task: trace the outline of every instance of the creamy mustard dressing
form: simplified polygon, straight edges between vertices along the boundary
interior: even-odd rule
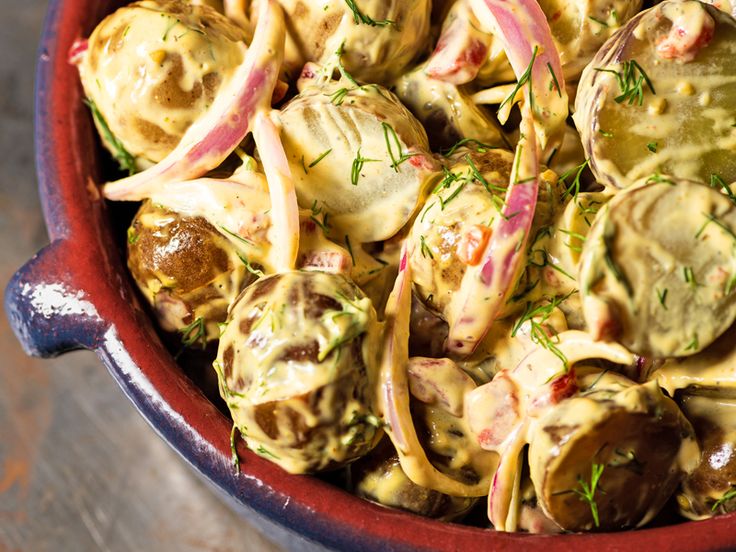
[[[599,181],[622,188],[645,176],[660,173],[707,182],[714,173],[728,183],[736,180],[736,164],[731,153],[736,146],[736,103],[736,81],[731,69],[736,46],[736,22],[729,16],[698,2],[664,2],[634,18],[620,33],[601,49],[583,73],[576,102],[575,120],[593,170]],[[640,68],[630,66],[631,75],[622,88],[619,80],[633,60]],[[667,42],[672,53],[665,59],[657,49]],[[643,70],[649,80],[637,84]],[[615,102],[626,90],[631,94]],[[641,89],[641,101],[638,95],[636,89]]]
[[[387,83],[404,71],[426,46],[429,36],[431,5],[430,0],[361,0],[355,3],[365,22],[357,16],[344,0],[279,0],[289,21],[285,54],[285,70],[294,78],[306,62],[326,63],[338,48],[344,43],[346,68],[358,79],[367,83]],[[252,13],[257,12],[258,1],[253,1]]]
[[[342,242],[347,234],[354,245],[391,238],[409,221],[426,191],[436,179],[438,168],[430,154],[426,133],[421,126],[391,92],[379,86],[357,86],[345,78],[337,82],[319,83],[307,87],[283,109],[280,115],[283,142],[296,187],[299,203],[304,208],[328,214],[329,235]]]
[[[580,266],[580,278],[585,318],[593,334],[603,339],[615,339],[639,354],[656,358],[692,355],[704,349],[729,327],[736,317],[736,296],[733,292],[736,270],[736,207],[724,194],[703,184],[666,177],[664,182],[642,182],[615,196],[600,212],[584,244]]]
[[[381,436],[381,424],[371,410],[369,388],[375,377],[376,363],[376,344],[379,328],[372,305],[359,289],[342,276],[316,272],[292,272],[271,276],[248,288],[231,308],[220,342],[215,366],[220,382],[221,395],[229,405],[234,422],[251,449],[269,458],[291,473],[305,473],[341,465],[368,452]]]
[[[161,1],[145,0],[120,9],[100,23],[89,39],[89,46],[79,67],[81,79],[86,96],[96,105],[113,134],[136,160],[140,168],[159,161],[172,151],[189,126],[203,114],[212,103],[218,91],[228,80],[234,69],[242,62],[244,50],[243,33],[225,18],[208,6],[192,6],[182,1]]]
[[[566,76],[574,79],[594,54],[577,90],[575,119],[582,136],[567,128],[565,150],[544,158],[565,180],[543,167],[530,235],[521,230],[495,245],[498,257],[510,257],[528,243],[527,259],[509,290],[494,280],[460,315],[476,317],[499,296],[510,296],[473,355],[458,363],[446,358],[408,357],[409,334],[426,332],[417,354],[445,355],[446,322],[466,270],[480,262],[502,208],[508,183],[534,177],[530,118],[516,131],[510,102],[495,117],[508,122],[505,134],[473,101],[503,101],[515,84],[478,92],[478,88],[515,80],[492,21],[479,22],[473,9],[481,0],[451,2],[358,0],[280,1],[287,15],[286,63],[281,73],[300,93],[276,111],[270,134],[256,131],[257,155],[247,140],[237,149],[244,165],[226,179],[212,176],[172,183],[151,181],[142,196],[148,198],[129,231],[129,268],[164,331],[202,330],[201,343],[220,339],[214,370],[235,425],[250,449],[293,473],[313,473],[354,464],[355,492],[377,502],[444,520],[460,519],[487,492],[489,518],[497,530],[576,531],[638,527],[651,520],[685,477],[677,497],[683,516],[697,519],[734,509],[728,494],[736,483],[730,471],[735,439],[733,320],[736,316],[736,203],[728,184],[736,179],[732,60],[735,26],[731,18],[696,1],[664,1],[626,23],[641,7],[640,1],[542,2]],[[241,4],[240,30],[200,2],[145,1],[121,9],[97,27],[79,66],[85,91],[110,127],[96,121],[108,149],[127,148],[140,169],[167,156],[242,62],[260,0]],[[488,49],[486,61],[460,86],[428,77],[429,27],[431,10],[445,14],[445,29],[463,19]],[[540,89],[534,72],[541,111],[536,131],[543,140],[562,134],[558,104],[566,107],[565,90]],[[605,190],[571,187],[570,172],[587,158]],[[287,235],[271,204],[282,207],[293,184],[301,208]],[[512,3],[520,31],[540,40],[531,15]],[[452,144],[457,137],[474,139],[445,158],[431,152]],[[283,260],[283,246],[299,243],[295,272]],[[520,139],[518,155],[488,146],[505,146],[509,135]],[[393,84],[418,121],[390,90],[372,83]],[[721,10],[732,10],[730,2],[711,2]]]

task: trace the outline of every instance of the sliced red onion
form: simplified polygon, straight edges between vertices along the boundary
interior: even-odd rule
[[[411,395],[420,401],[430,405],[437,404],[454,416],[459,417],[463,416],[464,396],[476,388],[472,378],[449,359],[443,358],[434,358],[414,357],[409,360],[408,367],[408,378]]]
[[[376,411],[382,415],[387,425],[385,429],[397,451],[402,469],[415,484],[454,496],[482,496],[486,494],[489,482],[485,479],[474,485],[469,485],[451,478],[436,469],[429,461],[418,439],[410,411],[410,399],[407,369],[409,360],[408,347],[411,306],[411,276],[406,243],[402,249],[399,273],[385,309],[386,319],[383,348],[376,396],[377,400]]]
[[[446,348],[452,356],[464,357],[472,353],[488,331],[510,294],[527,258],[527,246],[534,216],[539,186],[539,150],[554,143],[562,135],[567,115],[567,99],[561,65],[545,15],[535,0],[470,0],[477,17],[490,28],[494,29],[500,39],[519,81],[527,78],[527,84],[522,87],[525,100],[522,112],[521,137],[517,146],[515,166],[507,193],[503,215],[496,220],[490,241],[478,266],[468,266],[459,289],[451,304],[449,317],[450,329]]]
[[[155,187],[168,182],[188,180],[198,178],[219,165],[240,143],[251,129],[253,120],[257,112],[269,109],[283,57],[285,38],[285,27],[283,13],[276,0],[266,0],[261,3],[256,33],[249,48],[242,44],[245,54],[243,63],[237,69],[226,89],[221,91],[206,114],[191,125],[176,148],[159,163],[142,172],[105,185],[103,189],[104,196],[112,200],[130,200],[134,197],[149,195]]]
[[[516,280],[525,263],[527,252],[527,245],[536,207],[539,178],[539,161],[534,131],[530,117],[525,116],[522,121],[522,138],[519,142],[511,184],[507,191],[503,215],[496,220],[491,237],[479,265],[467,267],[459,289],[451,301],[449,316],[450,327],[446,348],[452,356],[464,357],[472,353],[487,333],[512,291]]]
[[[295,187],[290,168],[278,130],[269,116],[262,111],[256,114],[253,126],[253,134],[264,169],[267,177],[271,202],[271,212],[273,235],[270,241],[274,250],[275,264],[278,271],[288,271],[294,268],[299,248],[299,212]]]
[[[563,137],[568,111],[568,102],[561,62],[545,15],[536,0],[469,0],[475,14],[486,30],[493,33],[504,44],[504,49],[519,81],[534,60],[530,76],[532,101],[530,101],[528,84],[524,86],[526,103],[534,103],[532,112],[540,145],[543,150],[552,150]]]

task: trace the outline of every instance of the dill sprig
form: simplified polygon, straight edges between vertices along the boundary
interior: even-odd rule
[[[181,342],[184,347],[190,347],[199,341],[203,349],[206,343],[206,331],[205,322],[203,317],[199,317],[190,324],[178,330],[181,335]]]
[[[578,290],[574,290],[567,294],[548,298],[546,303],[534,307],[532,302],[527,302],[524,311],[512,330],[511,335],[514,338],[518,332],[525,323],[529,322],[531,328],[530,335],[532,341],[542,346],[551,352],[561,360],[564,366],[566,373],[569,369],[569,364],[568,360],[549,335],[545,324],[556,308],[574,294]]]
[[[391,25],[395,25],[395,21],[387,19],[380,20],[376,20],[365,14],[359,8],[354,0],[344,0],[353,13],[354,22],[357,24],[363,24],[375,27],[383,27]]]
[[[357,186],[361,175],[360,174],[362,170],[365,163],[370,162],[379,162],[379,160],[362,157],[359,147],[355,159],[353,160],[351,172],[351,185]]]
[[[113,148],[113,156],[118,162],[121,168],[128,171],[129,175],[134,175],[137,171],[135,164],[135,159],[127,150],[122,143],[114,135],[110,129],[105,119],[94,101],[86,97],[83,102],[89,109],[102,134],[104,141]]]
[[[579,499],[589,504],[595,527],[600,527],[598,506],[595,497],[596,491],[605,494],[604,490],[598,487],[600,479],[605,468],[604,464],[593,463],[591,466],[591,476],[590,483],[585,482],[579,475],[578,480],[579,489],[573,489],[573,492],[578,495]]]
[[[565,185],[565,190],[562,195],[562,199],[563,201],[569,196],[576,200],[581,190],[581,177],[584,171],[589,165],[589,159],[585,159],[583,163],[576,167],[570,169],[561,175],[558,179],[558,183]],[[575,175],[569,186],[567,181],[574,173]]]
[[[736,487],[732,486],[732,488],[727,491],[722,497],[715,501],[710,510],[714,512],[722,506],[728,501],[736,497]]]
[[[534,102],[532,88],[532,74],[533,68],[538,52],[538,46],[535,45],[530,62],[526,69],[519,78],[513,90],[504,100],[499,106],[499,112],[508,102],[513,102],[518,92],[527,84],[529,88],[529,97],[530,105],[533,107]]]
[[[322,153],[314,160],[308,165],[308,168],[313,168],[327,156],[332,152],[332,148],[329,149]]]
[[[261,270],[253,266],[249,259],[240,253],[237,253],[238,257],[245,266],[247,271],[259,278],[265,276],[265,273]]]
[[[448,150],[442,153],[444,156],[449,157],[453,155],[459,148],[465,145],[471,144],[475,146],[476,152],[481,153],[485,153],[490,150],[495,149],[502,149],[495,146],[488,145],[476,139],[472,138],[463,138],[457,142]]]
[[[609,73],[614,75],[617,81],[621,94],[614,98],[615,103],[628,103],[628,105],[643,105],[644,86],[648,87],[652,94],[656,95],[656,92],[650,79],[642,67],[633,59],[622,62],[622,67],[620,71],[604,68],[593,68],[596,71]]]
[[[719,175],[715,174],[710,174],[710,186],[714,188],[721,188],[727,196],[732,203],[736,204],[736,196],[729,185],[727,185],[723,179]]]
[[[233,421],[230,438],[231,460],[236,474],[240,473],[240,459],[237,451],[236,442],[237,437],[235,432],[239,432],[239,430]]]
[[[412,157],[419,155],[416,153],[409,154],[403,153],[401,143],[397,134],[393,127],[386,122],[382,122],[382,126],[386,145],[387,151],[391,160],[391,167],[397,172],[399,172],[399,166]]]
[[[344,239],[346,246],[347,249],[350,255],[352,263],[352,266],[356,266],[356,263],[352,247],[348,235],[345,235]]]
[[[421,235],[420,238],[421,255],[426,258],[427,257],[431,258],[429,259],[434,259],[434,256],[431,250],[428,245],[427,245],[425,240],[425,236]]]

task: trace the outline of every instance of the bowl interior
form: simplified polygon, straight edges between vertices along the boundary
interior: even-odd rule
[[[498,533],[486,529],[436,522],[403,512],[386,509],[353,496],[319,478],[291,475],[240,446],[241,473],[236,473],[231,464],[230,421],[173,360],[136,296],[124,262],[124,230],[135,208],[130,206],[106,206],[95,187],[110,170],[106,156],[101,153],[82,94],[75,68],[67,62],[67,53],[75,39],[86,37],[104,16],[125,3],[120,1],[53,0],[50,7],[40,50],[37,76],[36,149],[40,193],[51,240],[69,243],[69,265],[74,267],[78,286],[95,306],[100,319],[99,335],[86,344],[95,350],[123,390],[156,431],[201,474],[242,509],[262,516],[327,547],[348,550],[422,549],[451,550],[479,547],[497,550],[515,550],[520,546],[532,550],[567,550],[573,547],[613,550],[662,546],[669,550],[703,550],[725,548],[736,540],[729,537],[736,528],[736,517],[729,515],[702,522],[692,522],[620,533],[547,536]]]

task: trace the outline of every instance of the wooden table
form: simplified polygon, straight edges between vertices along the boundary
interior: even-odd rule
[[[48,361],[26,358],[9,328],[5,315],[0,315],[0,550],[71,552],[103,551],[239,551],[259,552],[280,550],[225,506],[140,417],[93,353],[81,352]],[[0,99],[0,284],[2,290],[13,272],[47,241],[36,189],[32,135],[33,86],[36,49],[46,5],[44,0],[0,1],[0,80],[4,84]]]

